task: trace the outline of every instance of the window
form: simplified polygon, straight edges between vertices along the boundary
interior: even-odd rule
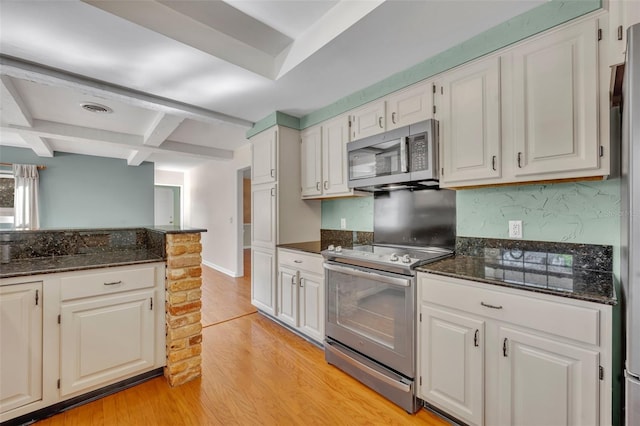
[[[0,171],[0,228],[6,228],[13,227],[14,221],[14,206],[15,180],[12,172]]]

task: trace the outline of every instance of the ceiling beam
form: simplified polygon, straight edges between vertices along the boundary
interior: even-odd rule
[[[0,75],[0,94],[3,100],[2,104],[4,119],[5,121],[8,116],[15,122],[26,127],[31,127],[33,123],[33,118],[26,104],[18,92],[10,77],[5,75]],[[19,135],[29,147],[40,157],[53,157],[53,150],[46,140],[36,135],[24,135]],[[4,108],[10,109],[6,111]]]
[[[87,78],[79,75],[35,64],[4,55],[0,55],[0,72],[11,77],[22,79],[49,86],[66,88],[84,92],[88,94],[163,113],[210,123],[223,123],[236,125],[245,128],[251,128],[253,123],[246,120],[203,108],[169,99],[160,97],[101,81]]]
[[[144,144],[156,147],[160,146],[177,128],[184,120],[184,117],[178,117],[159,112],[150,126],[145,133],[144,138]]]
[[[3,124],[0,129],[22,135],[32,135],[75,142],[88,143],[100,143],[124,146],[137,151],[143,149],[150,153],[169,153],[197,157],[205,157],[213,159],[233,159],[233,151],[171,141],[166,141],[159,147],[143,145],[144,136],[138,135],[116,132],[35,119],[32,127],[9,124]]]
[[[143,162],[147,160],[152,154],[152,152],[148,150],[145,149],[141,150],[133,150],[127,159],[127,164],[130,166],[139,166]]]

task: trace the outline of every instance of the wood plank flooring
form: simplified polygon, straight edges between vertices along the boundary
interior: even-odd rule
[[[203,286],[203,371],[202,378],[172,389],[161,377],[41,421],[38,425],[176,425],[422,425],[441,426],[449,423],[424,410],[412,416],[342,372],[324,361],[323,351],[260,314],[250,304],[246,306],[251,280],[229,278],[205,267]],[[239,306],[227,307],[225,300],[231,300]],[[219,309],[225,309],[226,314],[219,313]],[[239,293],[234,295],[229,286]]]

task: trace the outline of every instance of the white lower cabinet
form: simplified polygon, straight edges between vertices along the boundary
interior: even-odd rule
[[[43,358],[42,345],[42,282],[28,283],[4,286],[0,287],[0,410],[1,413],[41,400],[42,396],[42,362]]]
[[[165,263],[152,263],[32,276],[29,283],[24,283],[24,278],[8,278],[0,280],[0,396],[0,423],[13,419],[161,367],[166,364],[165,327]]]
[[[276,318],[308,337],[318,342],[322,342],[324,338],[324,272],[322,264],[323,258],[319,255],[284,249],[278,249],[278,278],[277,282],[278,304]]]
[[[276,269],[275,250],[252,248],[251,253],[252,257],[251,261],[252,275],[251,303],[257,308],[270,315],[275,315],[276,299]]]
[[[611,359],[612,333],[612,306],[423,273],[419,273],[420,317],[418,331],[418,371],[420,383],[417,396],[429,404],[470,425],[611,425],[612,365]]]

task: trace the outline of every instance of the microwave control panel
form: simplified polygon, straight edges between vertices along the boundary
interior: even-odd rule
[[[414,171],[419,171],[428,170],[428,147],[426,134],[422,134],[411,138],[409,143],[410,149],[410,162],[411,166],[410,170]]]

